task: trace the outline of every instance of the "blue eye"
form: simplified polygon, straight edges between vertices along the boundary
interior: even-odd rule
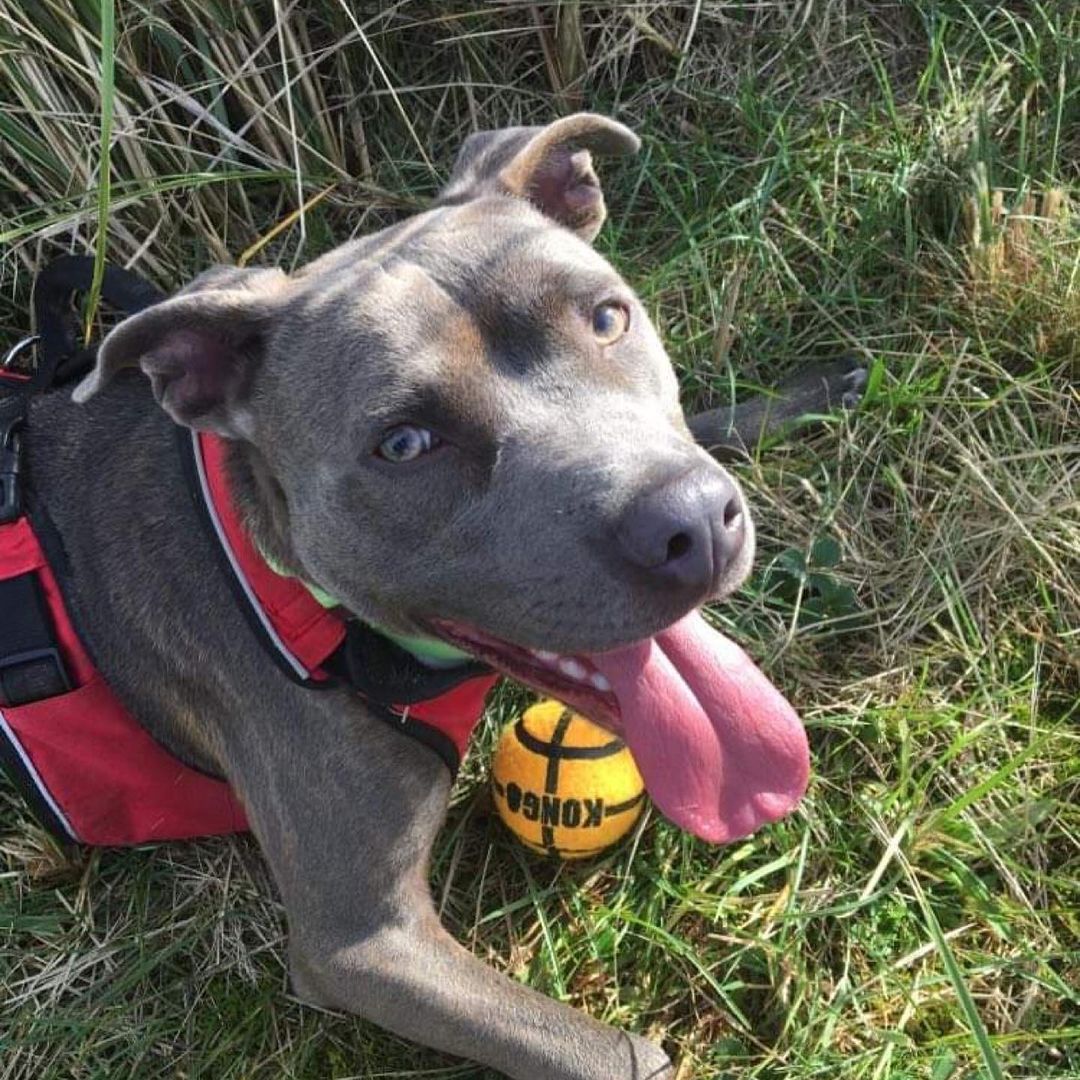
[[[613,302],[606,302],[596,307],[593,312],[592,319],[592,327],[594,335],[602,345],[612,344],[624,335],[628,329],[630,316],[629,310],[624,304]]]
[[[387,430],[376,451],[376,455],[391,463],[402,463],[414,460],[433,449],[439,443],[437,437],[427,429],[403,423]]]

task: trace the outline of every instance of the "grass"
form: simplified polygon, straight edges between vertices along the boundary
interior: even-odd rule
[[[860,412],[764,449],[740,471],[759,520],[761,559],[751,586],[716,617],[737,631],[796,702],[809,728],[816,772],[801,812],[746,842],[713,850],[649,816],[627,844],[588,866],[557,867],[524,853],[491,819],[485,757],[498,725],[526,700],[514,687],[499,694],[462,777],[432,871],[435,894],[454,935],[491,964],[595,1015],[662,1039],[690,1077],[880,1080],[1080,1077],[1080,679],[1080,236],[1074,212],[1080,155],[1080,10],[1064,1],[984,5],[954,0],[593,4],[280,4],[203,0],[116,4],[112,139],[102,154],[103,26],[90,0],[0,1],[0,337],[24,334],[31,272],[57,252],[97,250],[171,288],[215,259],[292,265],[425,203],[467,131],[589,107],[622,117],[646,139],[639,160],[603,170],[613,216],[598,243],[641,292],[670,346],[690,407],[723,401],[816,359],[853,351],[874,368],[873,388]],[[51,848],[7,787],[0,787],[0,1078],[474,1077],[484,1074],[350,1019],[302,1007],[285,994],[283,914],[249,838],[68,855]]]

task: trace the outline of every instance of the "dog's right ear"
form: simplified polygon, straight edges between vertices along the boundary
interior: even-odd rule
[[[108,334],[98,350],[95,368],[75,389],[73,399],[82,404],[99,391],[121,370],[138,367],[149,377],[156,400],[176,422],[195,429],[212,431],[231,439],[250,436],[250,412],[245,408],[255,374],[262,360],[264,341],[289,292],[289,278],[280,270],[219,267],[203,274],[179,294],[126,319]]]
[[[600,183],[592,164],[592,153],[611,156],[634,154],[640,147],[640,140],[628,127],[606,117],[590,113],[577,113],[542,127],[518,127],[473,133],[461,147],[450,180],[437,199],[437,204],[459,203],[494,194],[515,195],[529,200],[547,215],[591,243],[607,216]]]

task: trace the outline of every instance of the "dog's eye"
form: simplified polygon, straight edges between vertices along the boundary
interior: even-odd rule
[[[438,445],[438,439],[430,430],[412,425],[401,424],[387,430],[376,451],[376,455],[391,463],[404,463],[415,459],[428,452]]]
[[[607,302],[597,306],[593,311],[592,320],[592,326],[595,337],[603,345],[608,345],[614,343],[626,333],[629,327],[630,315],[629,310],[623,303]]]

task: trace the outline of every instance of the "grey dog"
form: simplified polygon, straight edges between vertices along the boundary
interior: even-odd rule
[[[622,1080],[673,1075],[667,1054],[646,1039],[608,1027],[500,975],[460,947],[440,926],[426,882],[429,854],[448,802],[449,772],[430,750],[372,717],[361,698],[345,688],[310,694],[273,667],[211,565],[210,543],[186,494],[175,447],[175,423],[228,438],[231,475],[257,545],[283,567],[334,596],[353,616],[401,634],[442,638],[538,689],[574,704],[628,738],[659,810],[687,829],[714,842],[743,835],[789,811],[806,785],[806,741],[795,715],[739,650],[694,614],[704,602],[729,596],[753,562],[754,528],[738,483],[699,445],[751,443],[765,427],[853,392],[848,372],[805,377],[787,396],[685,422],[671,365],[639,299],[591,245],[606,213],[590,154],[634,153],[638,138],[615,121],[584,113],[545,126],[479,133],[466,140],[448,184],[428,211],[330,252],[291,277],[278,270],[219,268],[113,329],[73,401],[55,393],[35,404],[29,466],[64,542],[74,588],[68,600],[103,675],[157,739],[194,765],[226,778],[241,799],[287,910],[291,983],[301,998],[361,1015],[401,1035],[526,1080]],[[545,660],[573,656],[595,677],[586,686]]]

